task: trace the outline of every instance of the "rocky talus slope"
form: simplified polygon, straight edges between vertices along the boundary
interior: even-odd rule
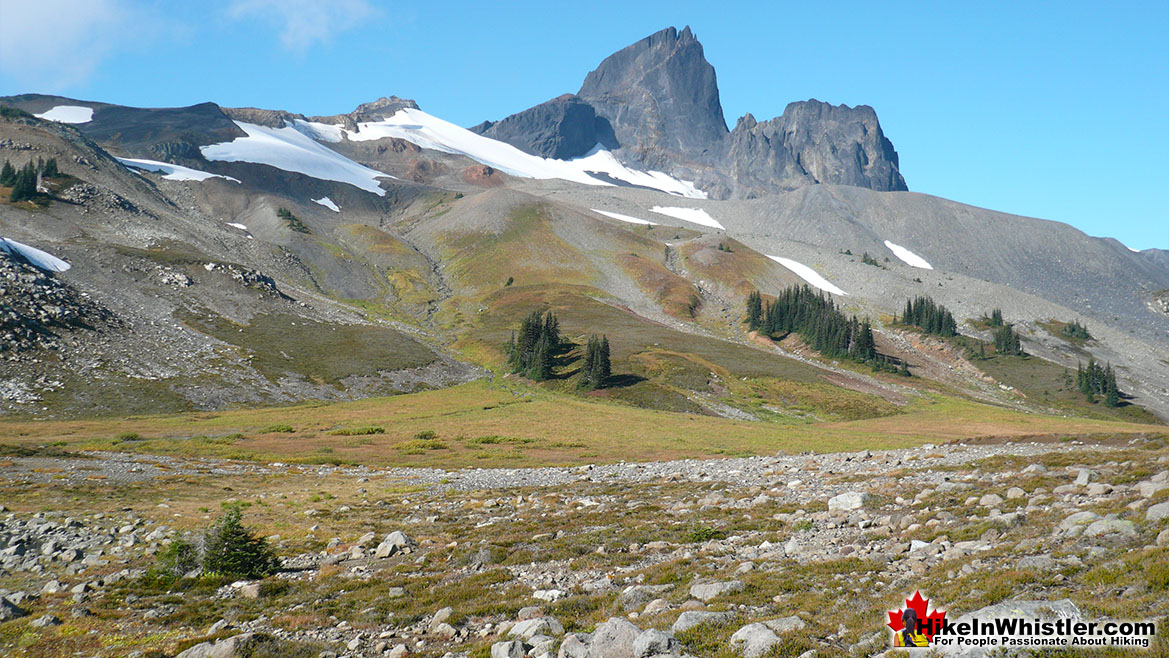
[[[1105,438],[1046,443],[966,443],[894,451],[527,469],[477,469],[454,471],[222,462],[106,453],[12,452],[0,465],[7,512],[0,519],[0,592],[4,600],[0,644],[9,655],[242,656],[261,644],[286,655],[604,658],[622,656],[891,656],[886,614],[918,589],[952,617],[1003,609],[1047,610],[1089,619],[1163,619],[1169,606],[1169,444],[1163,435],[1118,441]],[[148,575],[155,555],[176,538],[195,539],[214,514],[203,502],[229,484],[231,497],[281,554],[283,571],[265,580],[230,582],[196,574],[161,587]],[[99,487],[123,508],[78,495]]]

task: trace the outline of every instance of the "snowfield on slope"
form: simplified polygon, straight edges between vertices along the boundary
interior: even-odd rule
[[[274,128],[236,121],[236,125],[248,135],[232,141],[200,147],[202,154],[207,160],[233,162],[246,162],[267,165],[319,179],[346,183],[381,196],[386,195],[377,179],[394,177],[361,165],[318,143],[296,127],[286,125],[282,128]]]
[[[54,107],[43,113],[34,115],[35,117],[60,123],[79,124],[90,122],[94,112],[92,108],[80,106],[66,105],[61,105]]]
[[[685,221],[697,224],[722,230],[726,228],[709,215],[705,210],[696,208],[688,208],[655,206],[650,210],[653,212],[676,218]]]
[[[933,268],[926,260],[904,247],[885,240],[884,245],[891,250],[895,256],[907,264],[913,267],[932,270]]]
[[[591,209],[592,211],[607,217],[629,223],[641,225],[649,225],[653,226],[658,224],[654,222],[618,213],[596,209]]]
[[[632,185],[651,188],[684,197],[705,199],[707,195],[689,182],[673,178],[662,172],[633,170],[620,163],[610,152],[598,146],[585,156],[571,160],[548,159],[529,154],[509,144],[485,137],[416,109],[403,109],[383,121],[359,123],[357,131],[350,131],[342,126],[298,120],[294,124],[297,130],[315,139],[337,143],[345,137],[352,141],[369,141],[390,137],[402,139],[423,148],[448,153],[462,155],[517,177],[541,179],[561,179],[588,185],[613,186],[610,182],[592,176],[589,172],[595,172]]]
[[[320,199],[312,199],[312,201],[329,209],[335,212],[340,212],[340,208],[327,196]]]
[[[220,178],[240,183],[240,181],[232,177],[202,171],[174,164],[152,160],[115,157],[119,162],[130,168],[162,173],[164,179],[179,181],[202,181],[212,178]]]
[[[37,248],[6,238],[0,238],[0,252],[19,255],[33,265],[41,269],[52,272],[64,272],[71,269],[71,265],[63,260]]]
[[[831,283],[821,275],[810,267],[791,259],[771,255],[767,255],[768,258],[782,265],[816,288],[829,293],[844,296],[849,294]]]

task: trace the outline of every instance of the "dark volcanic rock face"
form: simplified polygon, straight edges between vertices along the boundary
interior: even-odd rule
[[[474,132],[510,144],[526,152],[544,157],[566,159],[584,155],[599,143],[608,148],[616,148],[618,144],[611,127],[606,119],[597,116],[593,107],[575,95],[566,94],[508,117],[498,122],[485,122],[470,129]]]
[[[794,189],[807,184],[824,183],[849,185],[881,191],[908,190],[898,168],[898,155],[880,127],[875,111],[869,106],[835,106],[814,100],[789,104],[781,116],[759,124],[749,113],[739,121],[731,135],[726,161],[737,197],[751,197]]]
[[[687,27],[680,32],[670,27],[633,44],[610,56],[586,77],[578,95],[593,106],[597,114],[609,121],[621,146],[626,154],[654,167],[666,164],[708,160],[712,149],[717,149],[727,134],[714,68],[705,59],[702,46]]]
[[[582,155],[598,143],[616,151],[619,158],[640,167],[660,170],[694,182],[714,198],[751,198],[790,191],[806,185],[824,183],[858,186],[880,191],[907,190],[892,143],[885,137],[874,110],[868,106],[836,106],[814,100],[789,104],[782,116],[761,123],[746,114],[731,133],[726,129],[714,68],[705,58],[703,48],[687,26],[680,32],[671,27],[638,41],[605,59],[585,80],[577,96],[565,95],[495,123],[486,121],[471,130],[543,157],[568,158]]]

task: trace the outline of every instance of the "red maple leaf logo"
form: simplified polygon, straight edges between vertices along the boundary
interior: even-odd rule
[[[932,641],[935,634],[941,627],[942,622],[945,618],[946,612],[937,610],[927,613],[929,600],[922,597],[919,591],[915,591],[913,598],[905,600],[906,608],[888,612],[889,620],[887,624],[895,633],[904,629],[902,614],[905,609],[913,609],[922,623],[921,628],[922,634],[926,636],[927,640]]]

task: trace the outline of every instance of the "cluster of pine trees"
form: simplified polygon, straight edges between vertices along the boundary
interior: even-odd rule
[[[560,347],[561,342],[558,318],[550,311],[544,314],[534,310],[521,321],[521,325],[518,335],[513,333],[508,345],[508,361],[512,372],[521,374],[533,380],[542,381],[551,378],[553,360]]]
[[[43,179],[50,179],[62,177],[55,158],[51,158],[47,161],[38,159],[36,163],[30,161],[23,167],[17,169],[6,159],[0,171],[0,185],[12,187],[8,200],[13,203],[34,200],[39,196],[38,183]]]
[[[999,327],[994,336],[996,353],[1015,356],[1023,356],[1025,353],[1022,348],[1019,336],[1013,329],[1013,325],[1009,323],[1005,323]]]
[[[948,337],[957,335],[956,322],[951,312],[943,306],[934,302],[930,297],[921,296],[907,301],[906,307],[900,323],[919,327],[930,334]],[[894,317],[894,323],[898,319]]]
[[[878,267],[882,267],[881,263],[865,251],[862,256],[862,263]]]
[[[991,327],[1001,327],[1004,325],[1004,321],[1001,309],[995,308],[989,317],[984,316],[984,321]]]
[[[1076,320],[1071,323],[1064,326],[1061,332],[1064,336],[1078,339],[1087,340],[1092,338],[1086,326]]]
[[[286,208],[282,207],[277,210],[277,216],[286,222],[289,228],[294,231],[307,234],[312,232],[299,218]]]
[[[1095,401],[1095,395],[1103,395],[1105,404],[1110,407],[1116,407],[1120,406],[1121,393],[1118,388],[1113,370],[1109,363],[1106,367],[1102,367],[1091,358],[1086,369],[1078,363],[1076,383],[1078,388],[1090,401]]]
[[[849,318],[837,308],[832,300],[806,286],[791,286],[781,292],[774,301],[765,304],[759,291],[752,292],[747,298],[747,322],[750,329],[774,337],[796,332],[815,350],[830,358],[848,358],[859,363],[868,363],[879,369],[891,369],[887,360],[878,355],[869,319],[859,322],[855,316]],[[907,365],[902,361],[900,373],[908,375]]]
[[[603,335],[599,337],[594,334],[589,336],[586,346],[586,355],[579,387],[593,390],[603,388],[606,382],[611,375],[610,347],[607,337]]]

